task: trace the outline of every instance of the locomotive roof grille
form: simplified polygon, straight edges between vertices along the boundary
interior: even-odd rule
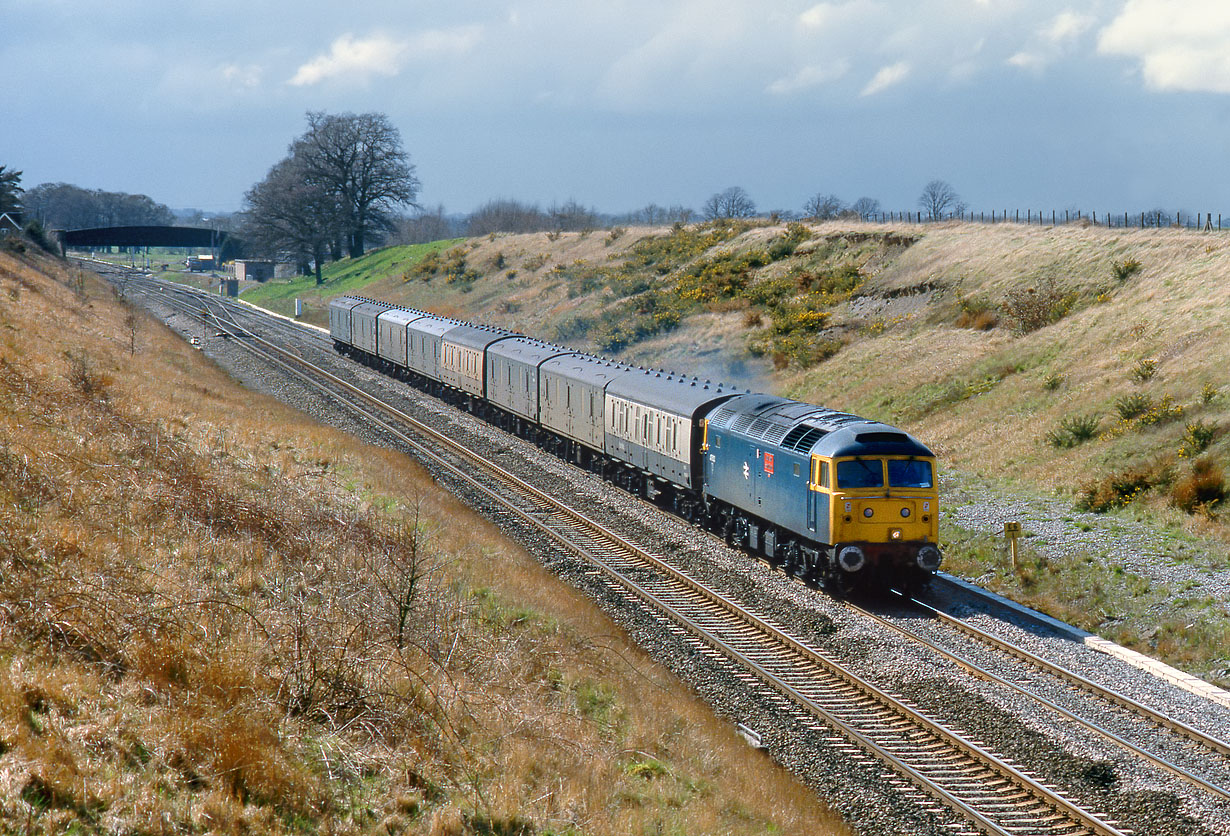
[[[783,440],[782,446],[800,452],[804,452],[808,450],[821,438],[828,434],[828,430],[805,424],[800,424],[792,429]]]
[[[865,432],[856,434],[855,439],[858,443],[908,443],[910,439],[905,433],[882,431],[874,431],[872,432]]]

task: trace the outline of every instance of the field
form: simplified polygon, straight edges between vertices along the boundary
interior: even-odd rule
[[[1050,227],[998,224],[876,225],[841,222],[808,225],[738,222],[714,225],[489,236],[449,243],[432,255],[395,248],[329,267],[323,287],[306,288],[309,320],[325,323],[327,300],[343,289],[464,319],[498,325],[636,363],[726,380],[895,423],[913,432],[936,450],[953,483],[984,482],[1011,495],[1060,499],[1069,510],[1101,513],[1110,538],[1119,521],[1148,524],[1156,534],[1159,562],[1194,552],[1212,577],[1230,576],[1225,470],[1230,448],[1230,236],[1183,229],[1109,229],[1084,224]],[[1126,571],[1097,550],[1048,564],[1040,547],[1031,559],[1046,572],[1008,571],[1002,542],[983,532],[964,531],[948,522],[949,566],[971,577],[986,577],[997,590],[1222,683],[1230,683],[1230,613],[1221,598]],[[257,303],[286,295],[272,284],[244,295]]]
[[[805,787],[759,756],[589,603],[431,482],[412,462],[313,423],[293,410],[243,389],[160,323],[128,308],[91,275],[48,259],[0,253],[0,832],[558,834],[848,832]]]

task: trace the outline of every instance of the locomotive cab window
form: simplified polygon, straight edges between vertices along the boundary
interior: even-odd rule
[[[812,466],[811,481],[812,485],[824,488],[829,488],[829,467],[828,462],[822,461],[817,457],[812,457]]]
[[[855,459],[838,462],[836,466],[837,486],[844,489],[875,488],[884,487],[883,459]]]
[[[928,461],[896,459],[889,459],[888,466],[889,486],[900,488],[933,488],[932,464]]]

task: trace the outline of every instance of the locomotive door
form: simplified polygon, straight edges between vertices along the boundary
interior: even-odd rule
[[[822,483],[821,469],[822,465],[818,456],[813,456],[811,462],[811,472],[808,484],[807,497],[807,527],[809,531],[815,532],[817,527],[818,507],[821,494],[818,489]]]

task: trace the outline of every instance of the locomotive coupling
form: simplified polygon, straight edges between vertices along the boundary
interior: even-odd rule
[[[838,555],[837,561],[840,567],[845,571],[851,573],[857,572],[865,566],[866,560],[866,556],[862,549],[856,546],[846,546],[841,549]]]
[[[929,572],[933,572],[939,569],[941,562],[941,554],[938,548],[932,545],[926,545],[919,549],[916,559],[917,565],[922,569]]]

